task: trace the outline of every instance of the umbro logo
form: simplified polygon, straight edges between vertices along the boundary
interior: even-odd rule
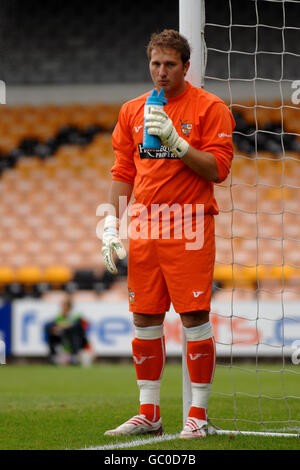
[[[198,298],[198,297],[205,292],[202,291],[193,291],[193,294],[194,298]]]
[[[189,356],[192,361],[199,359],[201,357],[206,357],[208,356],[207,352],[206,354],[194,354],[190,353]]]
[[[143,356],[139,358],[138,358],[135,356],[133,356],[134,361],[137,365],[141,365],[144,361],[148,359],[152,359],[156,357],[154,356]]]

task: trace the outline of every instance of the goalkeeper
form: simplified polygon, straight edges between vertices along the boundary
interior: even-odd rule
[[[144,220],[150,225],[154,207],[182,208],[169,215],[170,236],[166,238],[163,227],[158,230],[159,236],[130,236],[128,266],[129,308],[133,315],[135,335],[131,345],[139,390],[139,413],[113,430],[106,431],[106,435],[161,434],[163,429],[160,413],[160,383],[165,363],[164,318],[172,303],[182,322],[187,341],[187,363],[192,389],[192,404],[184,427],[180,434],[181,438],[201,438],[207,436],[207,408],[216,360],[215,344],[209,317],[215,255],[214,216],[219,213],[214,194],[214,183],[222,182],[229,173],[233,156],[232,133],[235,124],[232,115],[222,100],[212,94],[191,85],[185,78],[190,62],[190,48],[186,39],[175,30],[166,30],[153,34],[147,48],[151,78],[157,90],[164,89],[167,100],[164,110],[151,109],[144,121],[150,135],[157,135],[161,141],[161,149],[143,149],[144,105],[149,92],[126,103],[122,106],[112,139],[116,159],[112,171],[110,201],[116,212],[106,216],[102,244],[102,252],[107,269],[116,274],[115,255],[122,259],[127,255],[119,236],[119,220],[122,216],[119,210],[119,197],[126,196],[128,204],[133,192],[135,200],[132,207],[146,207],[148,218]],[[183,215],[185,204],[191,207],[191,227],[194,233],[200,230],[196,221],[200,206],[203,210],[203,244],[195,249],[188,244],[191,240],[185,232],[178,236],[178,222],[186,222]]]

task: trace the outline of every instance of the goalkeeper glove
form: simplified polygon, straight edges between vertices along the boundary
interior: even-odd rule
[[[114,216],[107,216],[105,219],[103,236],[102,237],[102,255],[104,259],[104,263],[108,271],[113,274],[117,274],[117,269],[115,263],[113,259],[113,252],[115,251],[119,259],[124,259],[127,254],[125,249],[119,237],[118,223],[118,219]]]
[[[165,112],[165,111],[157,109],[151,109],[150,113],[146,115],[146,125],[149,134],[159,136],[163,144],[170,148],[170,150],[180,158],[184,156],[188,150],[189,146],[188,142],[179,136],[171,120]]]

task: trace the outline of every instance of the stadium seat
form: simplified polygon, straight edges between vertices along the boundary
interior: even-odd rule
[[[42,273],[41,269],[37,266],[26,264],[26,259],[22,263],[20,262],[18,267],[16,267],[16,271],[15,282],[11,283],[9,287],[9,294],[15,297],[21,297],[29,295],[35,297],[39,297],[42,291],[39,287],[43,285]],[[27,262],[29,261],[27,258]]]
[[[53,290],[54,289],[58,289],[62,287],[66,284],[71,281],[72,277],[72,273],[70,269],[66,266],[62,265],[57,265],[55,266],[50,266],[46,267],[44,271],[43,270],[42,278],[44,282],[50,284]]]
[[[258,268],[258,281],[259,289],[265,292],[270,294],[270,297],[274,293],[279,293],[284,291],[288,285],[295,275],[298,275],[297,271],[292,267],[287,265],[280,266],[264,265],[260,265]]]
[[[0,286],[5,286],[15,281],[15,275],[14,271],[11,266],[0,266]]]
[[[224,288],[227,289],[227,288],[231,288],[233,284],[233,269],[232,265],[226,265],[216,264],[214,271],[214,280],[218,283]]]
[[[298,272],[296,268],[292,266],[285,264],[281,266],[273,266],[272,269],[272,275],[278,277],[279,279],[284,278],[285,280],[289,280],[290,279],[294,276],[298,276]]]
[[[75,271],[74,275],[73,280],[78,290],[92,290],[95,288],[96,284],[100,282],[94,270],[88,269],[80,269]]]
[[[38,266],[32,266],[28,265],[30,266],[21,266],[17,269],[16,274],[16,278],[15,276],[16,281],[27,286],[32,286],[40,282],[42,282],[43,279],[42,272]]]
[[[32,173],[35,169],[40,170],[42,165],[40,159],[34,156],[32,157],[22,158],[17,162],[16,167],[19,173],[20,173],[20,177],[27,178],[25,179],[31,178]]]

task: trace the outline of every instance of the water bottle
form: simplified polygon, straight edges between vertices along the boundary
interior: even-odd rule
[[[158,95],[157,89],[153,89],[152,93],[148,97],[145,104],[144,109],[144,117],[149,114],[151,109],[163,109],[164,104],[168,104],[164,94],[164,90],[163,87]],[[144,124],[143,139],[143,147],[146,149],[159,149],[161,146],[161,142],[159,137],[154,135],[150,135],[145,125]]]

